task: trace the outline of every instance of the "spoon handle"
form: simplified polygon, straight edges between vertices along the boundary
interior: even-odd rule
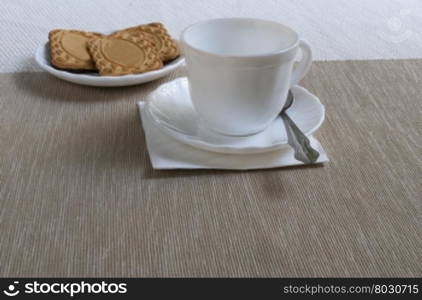
[[[297,126],[294,122],[287,114],[284,110],[281,114],[281,117],[285,126],[288,138],[288,143],[294,150],[294,156],[297,160],[301,161],[305,164],[315,163],[319,156],[319,152],[311,147],[309,140]]]

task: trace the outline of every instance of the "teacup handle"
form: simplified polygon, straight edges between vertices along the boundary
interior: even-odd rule
[[[299,43],[299,48],[301,49],[302,53],[302,59],[299,63],[297,67],[292,71],[291,85],[295,85],[299,83],[299,82],[306,74],[309,70],[311,66],[312,62],[312,53],[310,45],[304,40],[300,40]]]

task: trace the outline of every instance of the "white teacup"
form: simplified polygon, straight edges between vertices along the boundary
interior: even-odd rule
[[[308,71],[312,61],[312,55],[310,47],[305,41],[301,40],[296,32],[287,26],[271,21],[246,18],[225,18],[203,21],[186,28],[181,35],[181,42],[187,65],[190,92],[193,105],[199,116],[206,126],[213,130],[226,135],[249,135],[264,130],[277,116],[281,110],[286,100],[288,89],[293,85],[298,83]],[[302,51],[302,58],[297,67],[293,68],[294,61],[300,47]]]

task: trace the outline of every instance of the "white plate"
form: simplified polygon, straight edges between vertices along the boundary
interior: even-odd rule
[[[152,120],[154,124],[166,133],[179,141],[197,148],[214,152],[244,154],[267,152],[282,148],[287,145],[287,137],[284,125],[280,117],[276,118],[267,129],[254,135],[242,137],[234,137],[222,135],[208,129],[202,125],[191,103],[187,78],[179,78],[161,85],[149,95],[146,100],[146,116]],[[324,119],[325,113],[325,109],[316,96],[312,94],[304,88],[299,86],[293,86],[292,91],[295,97],[293,105],[288,109],[287,113],[302,131],[307,135],[311,134],[320,127]]]
[[[50,52],[48,42],[38,48],[35,55],[35,59],[40,67],[49,73],[61,79],[71,82],[83,85],[107,87],[126,86],[139,84],[151,81],[167,75],[178,67],[183,64],[184,60],[183,56],[180,56],[174,60],[166,64],[161,69],[139,74],[134,74],[119,76],[101,76],[95,72],[80,73],[58,69],[52,66],[50,62]]]

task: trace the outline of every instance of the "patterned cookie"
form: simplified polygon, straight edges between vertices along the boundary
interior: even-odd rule
[[[138,35],[134,36],[127,32],[122,32],[122,33],[107,37],[99,38],[95,38],[88,41],[88,47],[95,64],[101,75],[115,76],[122,75],[140,73],[153,70],[160,69],[163,65],[152,43],[142,35]]]
[[[174,59],[180,55],[180,51],[177,45],[176,41],[173,40],[166,29],[162,23],[151,23],[149,24],[141,25],[121,30],[114,33],[112,35],[118,34],[124,32],[128,32],[135,36],[140,34],[145,36],[149,40],[153,43],[159,54],[160,58],[163,62]]]
[[[88,51],[87,44],[88,40],[95,37],[101,37],[102,35],[97,33],[72,30],[53,30],[49,32],[49,39],[51,62],[54,66],[62,69],[85,70],[95,70],[95,65]]]

